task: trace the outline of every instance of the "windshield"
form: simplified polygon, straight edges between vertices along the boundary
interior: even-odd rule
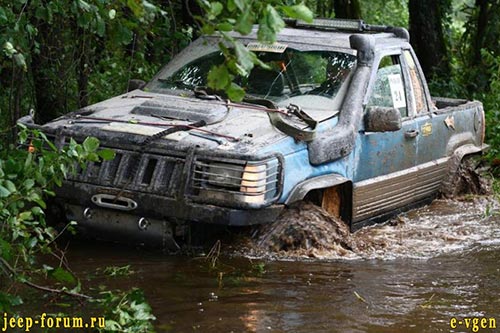
[[[247,77],[238,77],[235,81],[245,90],[246,94],[256,97],[269,99],[281,106],[286,106],[291,103],[296,104],[307,110],[334,111],[339,109],[351,71],[355,65],[356,57],[346,53],[330,51],[301,51],[288,47],[283,53],[264,52],[256,52],[259,59],[268,65],[270,69],[266,69],[256,66]],[[153,92],[168,89],[192,90],[197,86],[206,86],[208,73],[212,66],[220,64],[224,61],[223,55],[219,50],[195,59],[182,66],[172,74],[157,77],[151,86]]]

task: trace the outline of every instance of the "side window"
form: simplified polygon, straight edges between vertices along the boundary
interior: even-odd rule
[[[401,65],[399,56],[386,56],[381,59],[377,72],[376,79],[367,106],[373,106],[394,108],[398,109],[402,117],[408,117],[407,101]]]
[[[424,91],[421,79],[416,67],[414,59],[410,51],[406,50],[405,49],[404,54],[405,58],[408,65],[412,90],[414,95],[416,111],[417,114],[426,113],[427,109],[425,102]]]

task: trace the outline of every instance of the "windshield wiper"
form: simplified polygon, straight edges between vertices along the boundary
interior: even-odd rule
[[[192,90],[194,93],[195,97],[206,100],[215,100],[222,101],[224,100],[220,95],[216,93],[216,91],[208,87],[204,86],[195,86]]]
[[[162,83],[164,83],[175,86],[177,88],[179,88],[189,90],[193,90],[193,86],[184,82],[185,81],[180,80],[176,80],[159,78],[157,80]]]

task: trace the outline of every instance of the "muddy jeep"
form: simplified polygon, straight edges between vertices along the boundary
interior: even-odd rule
[[[344,221],[354,230],[368,224],[383,220],[396,213],[432,199],[442,187],[450,183],[463,157],[484,151],[484,113],[480,102],[431,97],[419,63],[409,43],[409,35],[406,29],[367,25],[361,21],[317,20],[311,24],[293,21],[279,34],[277,44],[259,43],[255,34],[235,37],[268,65],[267,70],[256,66],[248,77],[237,78],[247,95],[243,102],[235,103],[205,88],[209,69],[223,61],[217,36],[207,36],[196,40],[171,61],[144,87],[68,114],[43,125],[35,125],[28,116],[19,121],[41,129],[62,146],[71,137],[80,142],[89,135],[99,138],[102,146],[115,149],[115,160],[92,164],[69,178],[57,192],[57,202],[67,219],[77,221],[80,226],[101,236],[131,237],[143,242],[176,248],[176,238],[184,235],[188,225],[209,224],[243,226],[273,222],[287,206],[302,200],[311,200]]]

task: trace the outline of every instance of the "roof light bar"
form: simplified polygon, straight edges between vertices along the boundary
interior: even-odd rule
[[[295,24],[298,27],[311,27],[329,29],[356,31],[362,32],[365,28],[365,24],[363,20],[339,19],[314,19],[312,23],[308,23],[301,20],[297,20]]]
[[[301,20],[289,19],[285,19],[286,23],[293,27],[300,28],[313,28],[329,30],[339,30],[346,31],[365,32],[363,31],[372,32],[397,32],[396,30],[401,28],[394,28],[389,26],[379,25],[374,25],[366,24],[363,20],[345,19],[315,19],[310,23]],[[397,35],[402,38],[405,38],[405,36],[401,36]]]

